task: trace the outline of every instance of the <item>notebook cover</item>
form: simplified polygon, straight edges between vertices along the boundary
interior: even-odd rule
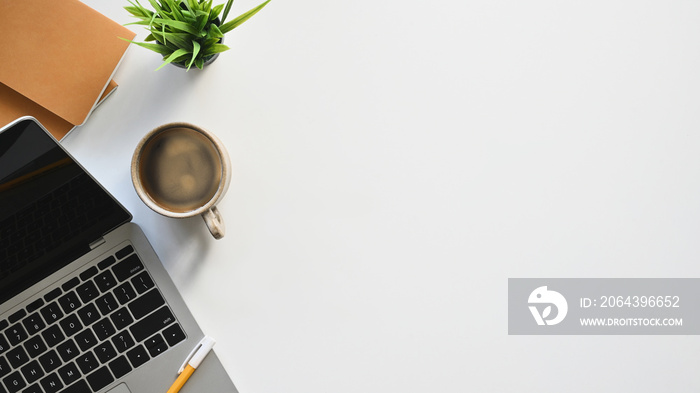
[[[41,124],[45,126],[56,139],[60,140],[77,126],[70,123],[20,94],[0,82],[0,126],[7,124],[20,117],[29,115],[35,117]],[[101,104],[118,86],[114,80],[111,80],[101,97],[97,105]]]
[[[0,82],[72,125],[82,125],[102,95],[130,43],[119,38],[134,39],[135,33],[113,21],[77,0],[22,0],[18,1],[0,1],[0,14],[3,20],[0,24],[0,56]]]

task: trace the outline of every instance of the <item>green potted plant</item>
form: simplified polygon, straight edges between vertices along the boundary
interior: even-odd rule
[[[229,0],[224,4],[213,6],[213,0],[148,0],[153,9],[146,8],[140,4],[138,0],[128,0],[131,5],[124,7],[128,12],[139,20],[130,24],[144,25],[150,33],[143,42],[129,41],[135,44],[161,54],[164,62],[158,69],[169,63],[174,64],[189,70],[193,65],[200,69],[212,62],[221,52],[231,49],[222,43],[224,34],[236,28],[261,10],[270,0],[264,2],[230,21],[225,22],[234,0]]]

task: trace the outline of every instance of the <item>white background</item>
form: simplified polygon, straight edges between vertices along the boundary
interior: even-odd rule
[[[698,336],[507,336],[507,277],[699,277],[700,225],[700,110],[700,3],[695,1],[343,1],[276,0],[225,38],[231,49],[201,73],[168,66],[156,72],[160,56],[132,45],[115,77],[120,87],[64,145],[129,209],[152,242],[205,332],[218,339],[217,351],[241,393],[444,392],[484,392],[697,391]],[[216,133],[228,147],[234,168],[232,186],[220,207],[229,231],[222,241],[211,240],[201,219],[171,220],[150,211],[136,196],[129,177],[130,156],[141,137],[155,126],[174,121],[191,121]],[[84,1],[121,24],[133,21],[122,7],[127,1]],[[258,4],[253,0],[236,0],[231,15],[236,16]],[[147,33],[139,26],[131,26],[141,40]]]

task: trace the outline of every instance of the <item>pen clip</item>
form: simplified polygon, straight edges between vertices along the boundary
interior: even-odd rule
[[[182,373],[189,362],[196,369],[199,365],[208,352],[212,349],[216,341],[212,338],[206,335],[193,349],[186,358],[184,362],[178,371],[178,375]]]

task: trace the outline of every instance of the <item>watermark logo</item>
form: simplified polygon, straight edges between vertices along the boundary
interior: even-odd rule
[[[508,335],[700,335],[700,278],[548,278],[508,278]]]
[[[529,308],[538,325],[555,325],[561,322],[565,318],[568,311],[568,305],[566,299],[559,292],[548,290],[546,285],[537,288],[529,295],[528,302],[530,304]],[[552,313],[552,305],[556,306],[556,314],[552,319],[547,319]],[[544,305],[544,304],[548,305],[540,312],[536,305]]]

